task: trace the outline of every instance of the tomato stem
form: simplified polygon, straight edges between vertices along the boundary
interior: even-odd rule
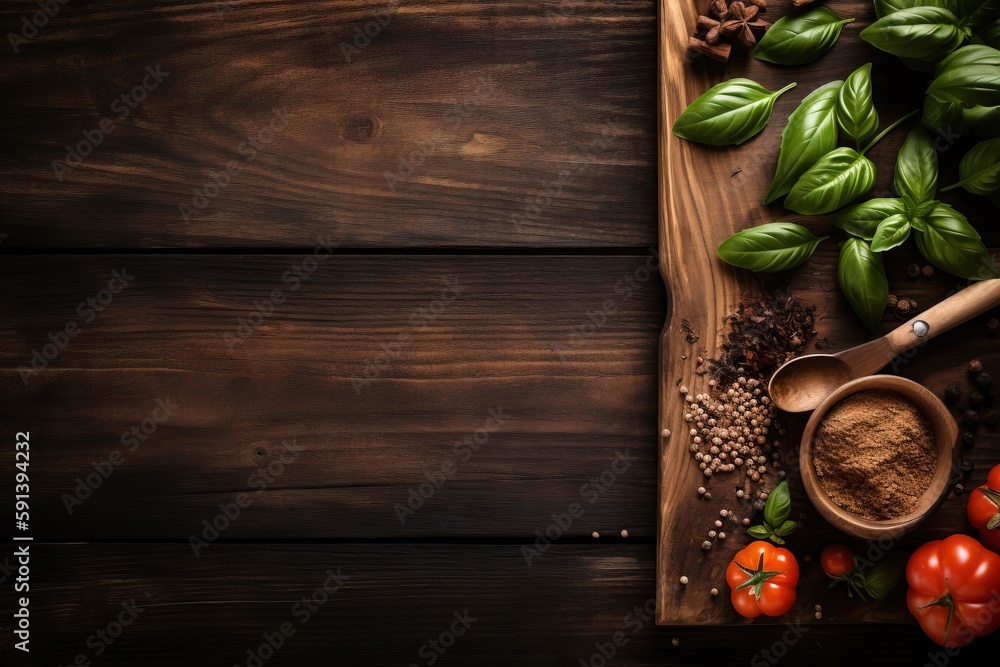
[[[946,589],[946,593],[932,602],[919,608],[921,609],[933,606],[942,606],[948,608],[948,616],[944,635],[941,644],[944,645],[947,641],[955,611],[954,601],[950,594],[950,589],[948,579],[945,579]]]
[[[735,589],[738,591],[748,588],[752,588],[752,592],[758,602],[762,594],[764,585],[767,581],[782,573],[775,571],[764,571],[763,567],[764,563],[764,554],[761,552],[756,570],[751,569],[738,562],[736,564],[744,574],[748,575],[748,579]]]

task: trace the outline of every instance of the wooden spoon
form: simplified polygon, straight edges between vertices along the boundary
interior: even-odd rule
[[[771,398],[780,409],[789,412],[803,412],[813,410],[839,387],[852,380],[872,374],[885,366],[897,356],[970,319],[1000,305],[1000,279],[989,279],[971,285],[926,311],[883,337],[833,355],[817,354],[799,357],[788,362],[777,370],[770,381],[768,390]]]

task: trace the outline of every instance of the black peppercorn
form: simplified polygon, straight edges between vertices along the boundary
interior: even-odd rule
[[[962,391],[959,385],[955,383],[950,383],[945,390],[945,399],[950,403],[956,403],[961,397]]]
[[[898,297],[894,294],[889,294],[887,300],[887,306],[890,308],[894,308],[898,302]]]
[[[961,464],[961,470],[963,479],[968,479],[971,475],[974,470],[974,465],[972,461],[964,460]]]
[[[974,407],[980,407],[986,403],[986,396],[980,391],[973,391],[970,395],[969,400],[970,404]]]
[[[992,377],[987,372],[981,372],[976,377],[976,383],[980,388],[988,389],[992,384]]]
[[[911,278],[916,278],[920,276],[922,272],[922,268],[919,264],[913,263],[907,267],[907,275]]]
[[[965,411],[962,418],[962,422],[968,429],[974,430],[979,426],[979,416],[977,411],[969,409]]]
[[[971,447],[975,441],[975,434],[970,431],[966,431],[962,433],[961,438],[962,444],[967,447]]]
[[[922,269],[921,273],[925,277],[932,277],[934,274],[934,267],[930,265],[925,265]]]
[[[910,313],[912,306],[911,301],[905,298],[899,298],[895,306],[895,312],[897,316],[904,318]]]
[[[973,360],[969,362],[968,369],[968,374],[975,376],[983,372],[983,365],[981,361],[977,360]]]

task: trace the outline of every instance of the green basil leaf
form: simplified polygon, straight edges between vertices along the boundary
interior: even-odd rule
[[[895,167],[894,188],[900,196],[911,201],[915,205],[934,199],[937,188],[938,166],[938,155],[931,139],[925,129],[918,124],[909,133],[898,154]]]
[[[779,528],[775,530],[775,534],[782,537],[786,537],[794,533],[798,526],[797,522],[790,520],[786,520]]]
[[[971,44],[960,48],[948,55],[938,66],[935,77],[926,92],[941,101],[955,103],[967,106],[1000,106],[1000,50],[980,44]]]
[[[941,7],[927,6],[903,9],[883,17],[860,32],[860,37],[880,49],[894,55],[920,60],[937,61],[960,46],[967,36],[958,18],[950,11]]]
[[[905,209],[901,200],[896,198],[875,198],[849,207],[831,215],[827,220],[832,224],[850,234],[868,241],[872,241],[881,222],[888,217],[905,213]]]
[[[819,244],[828,237],[817,237],[804,227],[793,223],[775,222],[742,231],[730,237],[718,247],[717,254],[723,260],[732,265],[758,272],[777,272],[793,268],[802,264],[810,258]]]
[[[921,119],[924,126],[936,133],[952,141],[965,134],[969,130],[964,113],[966,109],[960,104],[948,102],[943,102],[927,94],[924,99],[923,110]]]
[[[903,578],[909,557],[906,553],[896,552],[889,552],[878,562],[864,572],[862,576],[862,584],[866,593],[874,600],[880,600],[885,598]]]
[[[938,268],[968,280],[981,280],[1000,276],[998,271],[979,235],[964,216],[950,206],[942,203],[937,206],[925,219],[927,229],[916,235],[917,246],[922,255]]]
[[[910,218],[909,221],[912,230],[916,230],[921,232],[926,231],[927,227],[926,223],[922,217],[918,217],[914,218]]]
[[[780,527],[787,520],[791,510],[791,497],[787,482],[783,480],[768,496],[764,510],[764,519],[766,523],[775,528]]]
[[[838,264],[838,281],[842,292],[859,317],[872,332],[879,332],[888,299],[889,288],[881,254],[874,252],[863,239],[850,238],[842,246]]]
[[[970,149],[961,161],[959,171],[960,185],[970,193],[986,196],[1000,190],[1000,138],[980,142]]]
[[[760,60],[785,65],[799,65],[811,62],[818,58],[835,44],[841,32],[843,25],[853,22],[855,18],[843,19],[830,9],[824,6],[814,6],[803,10],[792,10],[773,24],[759,40],[754,50],[754,56]]]
[[[915,7],[930,6],[941,7],[947,9],[957,16],[960,15],[958,4],[959,0],[874,0],[876,13],[876,17],[880,19],[889,14],[905,9]]]
[[[842,147],[829,152],[801,176],[792,188],[785,201],[786,208],[804,215],[823,215],[841,208],[859,198],[871,189],[875,181],[875,166],[870,160],[851,148]]]
[[[770,535],[771,531],[768,530],[765,526],[761,525],[750,526],[747,530],[748,534],[755,538],[760,539],[767,539]]]
[[[910,221],[905,214],[897,214],[883,220],[878,227],[871,244],[871,250],[875,252],[884,252],[902,244],[909,238],[911,231]]]
[[[793,83],[777,91],[773,92],[748,79],[736,78],[716,85],[692,102],[674,123],[673,132],[676,136],[693,141],[717,146],[741,144],[759,133],[769,121],[776,98],[797,84]]]
[[[962,113],[965,124],[981,137],[986,138],[1000,137],[1000,106],[993,107],[975,106],[963,109]],[[928,96],[927,99],[933,99]]]
[[[850,74],[840,88],[837,101],[837,122],[843,134],[859,147],[874,135],[878,128],[879,118],[873,103],[871,76],[872,63],[867,63]]]
[[[824,155],[837,147],[838,136],[836,114],[837,97],[843,82],[834,80],[810,93],[790,115],[786,126],[783,130],[775,176],[763,202],[768,204],[788,193],[798,178]]]

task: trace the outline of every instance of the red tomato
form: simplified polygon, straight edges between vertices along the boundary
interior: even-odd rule
[[[970,494],[967,506],[968,517],[973,526],[979,529],[984,544],[995,551],[1000,552],[1000,465],[996,465],[990,472],[985,486],[977,488]]]
[[[851,572],[855,567],[855,555],[852,549],[845,545],[839,544],[831,544],[824,549],[820,557],[820,563],[822,568],[827,575],[834,578],[838,578]]]
[[[974,538],[958,533],[943,540],[927,543],[914,552],[907,565],[906,577],[910,587],[907,594],[908,607],[926,634],[938,644],[948,647],[963,647],[978,637],[993,633],[1000,625],[1000,556],[987,550]]]
[[[736,554],[726,573],[727,582],[732,590],[731,599],[735,610],[744,617],[753,618],[762,614],[776,616],[786,613],[793,605],[796,599],[796,588],[799,578],[799,567],[793,554],[786,549],[776,547],[767,541],[755,541]]]

